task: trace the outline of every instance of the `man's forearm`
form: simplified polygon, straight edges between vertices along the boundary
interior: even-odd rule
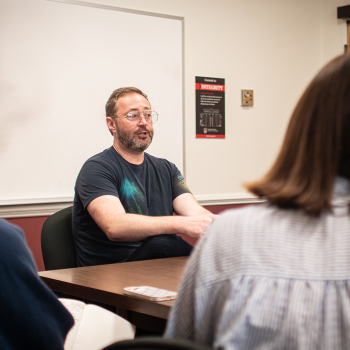
[[[174,199],[173,204],[174,210],[178,215],[189,216],[201,215],[212,214],[211,212],[201,206],[197,201],[194,196],[190,193],[184,193]]]
[[[194,237],[199,238],[217,216],[212,214],[198,204],[198,203],[191,194],[184,194],[174,199],[174,210],[180,215],[176,216],[147,216],[143,215],[126,213],[120,201],[117,197],[107,195],[96,198],[88,204],[87,209],[94,220],[111,241],[130,242],[141,241],[151,236],[163,234],[184,234],[190,237]]]
[[[114,220],[110,220],[109,224],[102,228],[110,240],[115,241],[124,242],[141,241],[151,236],[163,234],[184,234],[191,237],[195,237],[199,238],[214,219],[214,215],[206,211],[204,215],[188,216],[166,216],[156,217],[134,214],[120,213],[116,214]]]
[[[197,215],[213,214],[213,213],[201,206],[198,206],[198,208],[196,214]]]

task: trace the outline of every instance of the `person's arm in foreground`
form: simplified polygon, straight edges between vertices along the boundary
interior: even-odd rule
[[[196,248],[192,254],[188,263],[181,281],[176,300],[171,310],[164,335],[167,338],[180,338],[195,341],[195,325],[196,320],[195,303],[196,303],[195,296],[195,290],[196,272],[198,268],[198,261],[196,252]],[[202,241],[206,237],[203,237]]]
[[[67,333],[74,323],[72,316],[40,279],[37,273],[34,261],[29,250],[26,245],[23,233],[19,228],[8,223],[4,220],[0,220],[0,274],[1,278],[0,299],[0,348],[4,350],[11,349],[39,349],[62,350]]]
[[[136,214],[132,214],[126,213],[120,201],[117,197],[110,195],[101,196],[95,199],[88,204],[87,209],[92,217],[99,226],[106,234],[111,241],[125,241],[130,242],[143,240],[151,236],[163,234],[184,234],[190,237],[194,237],[199,238],[210,225],[217,215],[211,213],[199,205],[191,193],[184,193],[174,199],[173,204],[175,213],[180,214],[177,216],[166,216],[154,217]]]
[[[218,275],[217,267],[215,263],[218,251],[221,255],[221,251],[217,249],[217,241],[218,233],[223,229],[217,224],[221,222],[221,218],[216,220],[196,246],[191,255],[180,283],[176,300],[171,310],[164,335],[167,338],[174,338],[187,339],[213,348],[216,330],[219,325],[223,309],[225,297],[220,291],[221,283],[212,283]]]
[[[167,338],[171,338],[186,339],[201,343],[208,346],[212,345],[213,325],[210,323],[214,322],[215,317],[211,313],[211,307],[216,303],[208,298],[207,291],[202,289],[204,281],[201,279],[203,274],[201,269],[202,259],[206,259],[207,254],[203,253],[213,242],[209,240],[216,223],[216,221],[208,230],[206,234],[198,243],[194,249],[190,257],[184,273],[182,277],[175,302],[171,310],[164,335]]]

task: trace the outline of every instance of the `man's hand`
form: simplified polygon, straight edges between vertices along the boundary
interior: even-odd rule
[[[209,214],[203,214],[205,215],[192,216],[182,217],[180,218],[184,220],[184,225],[181,229],[181,233],[185,234],[187,236],[196,238],[200,238],[202,235],[211,224],[212,222],[219,215]]]

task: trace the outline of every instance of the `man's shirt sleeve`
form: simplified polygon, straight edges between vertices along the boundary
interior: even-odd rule
[[[94,161],[87,161],[82,168],[78,176],[75,188],[75,192],[79,195],[80,199],[84,206],[84,209],[86,209],[87,205],[93,200],[101,196],[106,195],[110,195],[115,196],[119,198],[119,194],[117,188],[117,180],[111,171],[104,165],[98,162]]]
[[[191,192],[185,181],[183,176],[176,166],[174,164],[172,174],[172,194],[173,200],[180,195],[184,193],[191,193]]]

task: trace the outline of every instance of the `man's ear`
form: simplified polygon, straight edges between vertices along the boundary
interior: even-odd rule
[[[106,117],[106,120],[107,126],[111,134],[114,135],[116,132],[116,124],[115,126],[116,120],[115,122],[114,118],[110,117]]]

